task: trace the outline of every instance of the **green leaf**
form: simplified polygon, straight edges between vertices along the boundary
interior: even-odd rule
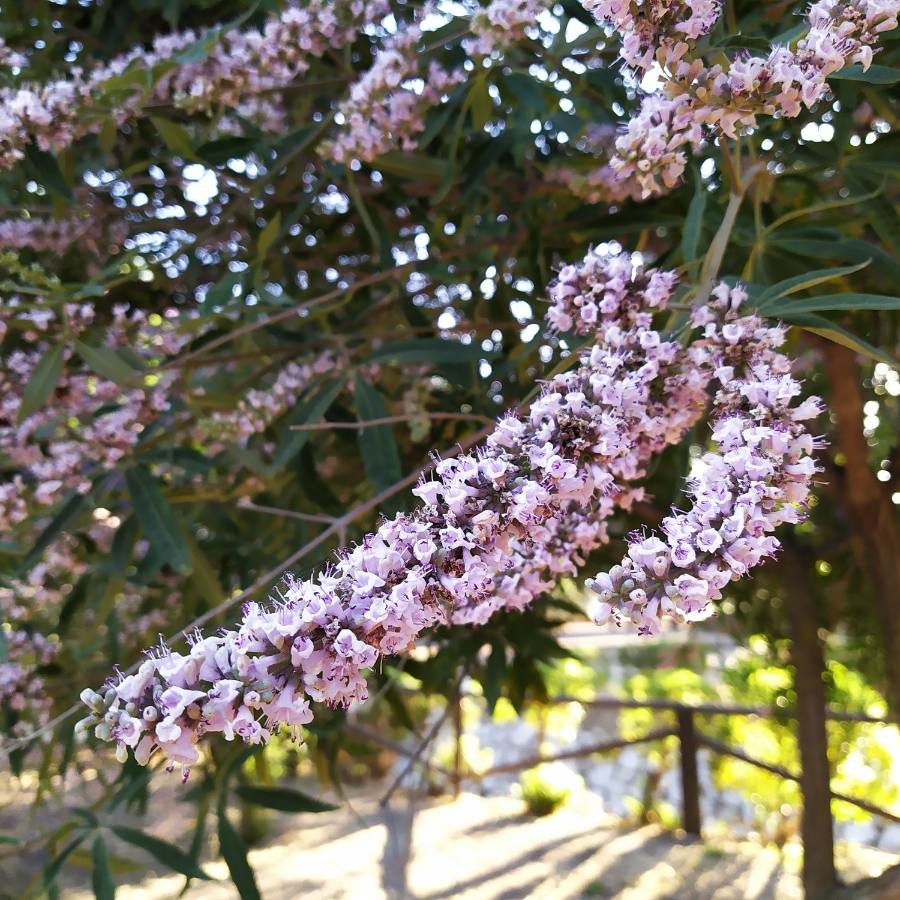
[[[161,136],[168,149],[174,154],[186,159],[196,159],[197,155],[190,134],[183,126],[170,120],[155,117],[151,117],[151,121]]]
[[[80,846],[87,836],[88,832],[84,831],[80,831],[53,859],[45,868],[43,874],[43,884],[45,890],[49,889],[54,883],[62,867],[71,854]]]
[[[368,356],[369,361],[389,361],[399,363],[416,363],[420,362],[439,363],[455,363],[475,361],[490,356],[476,344],[463,344],[456,340],[435,338],[426,338],[387,343],[372,351]]]
[[[229,821],[223,808],[218,815],[218,836],[221,853],[227,865],[234,884],[242,900],[261,900],[261,896],[257,887],[253,871],[248,861],[246,848],[242,840]]]
[[[75,341],[75,347],[78,353],[87,365],[95,372],[103,377],[123,386],[133,383],[140,373],[127,362],[114,349],[106,347],[93,347],[81,341]]]
[[[199,146],[196,151],[197,155],[207,162],[213,165],[221,165],[233,158],[240,158],[244,157],[257,148],[260,142],[255,138],[239,136],[233,136],[207,142]]]
[[[64,356],[64,347],[60,343],[49,349],[41,358],[37,364],[31,377],[24,389],[18,417],[20,423],[44,405],[57,385],[62,371]]]
[[[286,812],[299,813],[316,813],[336,810],[338,807],[293,789],[274,787],[260,787],[249,785],[239,785],[234,792],[242,799],[250,803],[267,808]]]
[[[894,368],[900,367],[900,362],[887,353],[830,321],[826,318],[812,313],[799,313],[781,317],[785,322],[799,327],[839,344],[876,361],[883,362]]]
[[[92,884],[95,897],[99,900],[114,900],[116,890],[111,871],[105,841],[99,833],[95,838],[92,850],[93,867],[92,878]]]
[[[213,312],[218,308],[225,308],[235,299],[234,288],[243,283],[244,272],[230,272],[225,275],[207,291],[200,306],[201,312],[205,314]]]
[[[167,868],[191,878],[196,878],[206,880],[210,878],[194,861],[191,857],[173,844],[134,828],[122,826],[111,826],[111,830],[122,840],[147,852]]]
[[[207,607],[221,602],[225,595],[220,583],[215,569],[196,541],[189,537],[188,544],[192,561],[192,569],[191,582],[200,595],[204,598]]]
[[[682,238],[682,257],[686,262],[697,259],[698,248],[703,224],[703,218],[707,201],[707,189],[696,169],[694,175],[695,188],[693,197],[690,203],[685,221]]]
[[[489,93],[486,73],[481,73],[473,82],[467,98],[467,102],[471,110],[472,124],[477,131],[481,131],[490,119],[493,112],[492,101]]]
[[[248,9],[240,15],[216,28],[210,30],[204,34],[174,57],[175,61],[183,64],[201,62],[208,58],[224,35],[241,26],[256,10],[259,5],[258,1],[250,4]]]
[[[272,464],[273,471],[283,467],[298,455],[313,434],[310,430],[291,431],[288,426],[315,423],[321,420],[345,385],[345,379],[341,378],[330,383],[317,393],[312,396],[301,399],[294,411],[288,416],[285,423],[288,427],[277,447]]]
[[[447,178],[450,166],[447,161],[435,159],[425,154],[392,151],[379,157],[373,162],[372,166],[389,174],[410,180],[419,181],[442,182]]]
[[[280,234],[282,217],[280,210],[271,219],[259,235],[257,242],[257,260],[261,261],[265,259],[270,249]]]
[[[391,486],[402,478],[401,461],[393,429],[389,424],[383,424],[360,429],[358,439],[365,469],[370,481],[379,492]],[[359,420],[364,421],[383,418],[389,414],[380,393],[371,385],[358,375],[355,380],[354,392]]]
[[[776,249],[795,255],[819,260],[824,258],[851,263],[864,263],[871,260],[873,271],[883,272],[900,281],[900,265],[893,255],[876,244],[862,240],[849,240],[844,238],[837,240],[829,240],[791,235],[783,232],[778,240]]]
[[[900,298],[869,294],[843,293],[784,301],[767,306],[764,311],[767,316],[792,315],[817,312],[845,310],[900,310]]]
[[[871,65],[868,69],[864,69],[860,63],[845,67],[827,77],[831,79],[840,80],[846,80],[866,82],[871,84],[888,85],[894,84],[900,81],[900,69],[882,65]]]
[[[485,667],[485,673],[483,687],[488,713],[492,715],[500,696],[501,688],[507,672],[507,659],[505,646],[500,641],[494,641],[492,645],[492,650]]]
[[[26,170],[39,182],[54,194],[68,201],[72,199],[71,189],[64,175],[57,159],[52,153],[38,149],[34,144],[29,144],[25,151]]]
[[[823,269],[807,272],[781,281],[767,288],[756,300],[755,305],[761,308],[775,300],[798,292],[859,271],[869,265],[872,260],[867,260],[856,265]]]
[[[27,571],[42,555],[45,549],[54,541],[58,534],[67,529],[69,525],[73,522],[86,506],[86,496],[74,491],[66,500],[47,526],[41,533],[37,540],[21,564],[20,571]]]
[[[190,553],[173,511],[163,495],[156,481],[144,466],[136,466],[126,471],[126,482],[132,501],[135,513],[145,535],[167,565],[184,574],[189,574],[192,569]]]
[[[139,526],[137,518],[133,515],[124,519],[117,529],[112,544],[109,556],[109,573],[115,575],[124,575],[132,558],[133,550],[138,536]]]

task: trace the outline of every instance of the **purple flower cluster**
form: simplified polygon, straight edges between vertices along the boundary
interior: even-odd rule
[[[709,133],[736,137],[742,130],[756,127],[759,115],[794,118],[821,99],[828,90],[827,76],[851,64],[871,65],[880,35],[898,27],[900,0],[825,0],[813,4],[808,13],[809,30],[794,49],[776,45],[767,56],[742,55],[726,65],[707,65],[691,52],[691,45],[672,36],[677,32],[693,38],[706,32],[715,19],[716,3],[637,3],[613,2],[588,2],[584,5],[614,22],[624,36],[623,55],[630,64],[644,69],[655,61],[665,73],[663,88],[645,96],[637,113],[630,119],[615,146],[615,154],[592,178],[599,185],[607,182],[613,186],[607,200],[617,203],[621,193],[614,182],[637,183],[645,197],[662,194],[678,184],[686,168],[686,151],[698,149]]]
[[[121,755],[131,748],[143,763],[156,748],[173,763],[188,767],[199,758],[198,740],[208,732],[260,743],[282,724],[294,728],[311,720],[311,701],[344,706],[367,698],[364,672],[381,656],[406,651],[425,628],[442,623],[480,624],[501,608],[521,609],[575,568],[605,538],[604,521],[617,505],[627,507],[640,493],[631,484],[645,475],[648,463],[667,445],[680,441],[703,413],[711,370],[704,350],[665,340],[650,325],[651,310],[662,310],[675,279],[643,269],[637,257],[592,252],[581,265],[564,269],[550,293],[555,306],[573,307],[580,295],[597,303],[596,343],[581,355],[577,368],[551,378],[527,414],[507,413],[479,451],[436,463],[435,478],[422,481],[413,493],[421,500],[417,511],[390,519],[318,576],[304,581],[289,579],[272,607],[248,604],[238,629],[195,639],[186,654],[162,648],[143,663],[137,673],[111,683],[102,695],[88,689],[83,696],[91,714],[82,723],[101,739],[116,741]]]
[[[145,427],[169,407],[168,392],[175,375],[163,372],[144,384],[136,374],[134,387],[124,387],[79,365],[70,349],[65,352],[66,363],[54,391],[45,404],[22,419],[20,415],[25,388],[50,345],[44,334],[59,312],[52,306],[30,308],[11,302],[0,322],[0,338],[13,321],[29,347],[12,351],[0,376],[0,460],[16,473],[0,486],[0,529],[8,532],[29,518],[31,507],[52,507],[71,489],[83,493],[89,489],[93,472],[114,467],[137,444]],[[108,347],[128,347],[147,361],[177,352],[191,337],[176,330],[170,319],[179,314],[173,309],[170,318],[116,307],[105,337]],[[70,333],[84,332],[93,323],[94,309],[91,304],[66,304],[64,311]]]
[[[784,342],[784,329],[766,326],[757,315],[739,315],[739,308],[746,295],[741,287],[730,289],[724,283],[715,290],[713,304],[694,309],[692,324],[703,328],[703,339],[696,345],[706,348],[719,386],[713,403],[712,438],[718,449],[701,455],[687,479],[692,505],[687,512],[674,512],[661,523],[662,536],[633,534],[623,563],[589,582],[599,597],[595,622],[631,620],[645,634],[657,634],[665,616],[680,622],[701,620],[712,615],[723,588],[778,551],[780,545],[772,533],[781,523],[798,523],[805,518],[810,481],[818,469],[812,454],[821,444],[807,431],[806,421],[819,415],[822,407],[817,397],[797,402],[802,385],[790,375],[790,360],[775,349]]]
[[[496,51],[502,51],[525,36],[529,28],[534,27],[538,15],[550,6],[550,0],[492,0],[489,4],[473,14],[470,27],[474,38],[463,41],[463,47],[468,55],[473,58],[483,58],[491,56]]]
[[[721,12],[722,0],[634,0],[583,0],[584,7],[597,17],[612,24],[622,37],[621,57],[629,66],[646,70],[657,60],[663,65],[678,61],[689,51],[691,44],[711,31]]]
[[[232,440],[244,445],[253,435],[263,432],[274,421],[294,407],[299,398],[316,378],[336,368],[337,360],[331,351],[326,351],[308,361],[292,361],[279,370],[274,381],[268,387],[251,389],[239,400],[235,408],[226,412],[217,412],[198,423],[195,433],[199,440],[213,440],[217,446],[224,440]]]
[[[323,154],[343,162],[354,158],[369,162],[391,149],[413,150],[418,137],[425,128],[425,115],[430,108],[440,103],[454,87],[464,80],[462,69],[448,70],[432,60],[426,68],[422,66],[421,44],[423,37],[422,22],[435,14],[435,5],[427,2],[417,14],[417,18],[384,42],[371,67],[351,86],[348,97],[339,106],[341,128],[336,139],[320,148]]]
[[[148,99],[137,78],[131,88],[111,87],[120,76],[131,71],[155,70],[158,76],[149,99],[159,103],[171,103],[190,110],[208,112],[237,107],[240,101],[285,86],[309,70],[310,60],[354,41],[364,26],[379,22],[391,9],[387,0],[312,0],[306,3],[293,2],[267,20],[261,29],[233,30],[217,38],[213,33],[199,34],[189,30],[156,38],[148,49],[140,47],[89,71],[74,66],[65,77],[43,83],[24,83],[0,90],[0,166],[9,167],[21,159],[28,143],[33,141],[42,149],[62,149],[102,127],[105,117],[88,113],[109,112],[119,125],[135,117]],[[177,56],[203,40],[214,42],[212,49],[198,62],[180,62]]]

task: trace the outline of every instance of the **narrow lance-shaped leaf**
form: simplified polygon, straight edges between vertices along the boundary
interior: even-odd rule
[[[63,848],[44,869],[43,874],[43,882],[44,890],[49,892],[54,885],[57,877],[62,867],[75,850],[81,845],[90,832],[81,829]]]
[[[299,454],[313,433],[308,430],[291,431],[289,426],[315,423],[319,421],[332,404],[344,386],[346,380],[342,378],[328,384],[312,396],[301,399],[295,409],[287,418],[285,422],[287,429],[277,447],[272,464],[273,471],[282,468]]]
[[[114,900],[116,890],[111,871],[106,845],[102,835],[97,834],[94,841],[92,851],[93,870],[92,875],[92,886],[97,900]]]
[[[485,667],[485,672],[483,688],[488,711],[492,716],[500,695],[503,682],[506,676],[508,666],[505,646],[499,640],[492,644],[492,650]]]
[[[783,280],[767,288],[757,299],[755,305],[762,308],[776,300],[844,276],[855,273],[868,266],[872,260],[866,260],[856,265],[830,268],[811,271]]]
[[[60,343],[49,349],[40,359],[24,389],[18,417],[20,423],[42,407],[57,386],[62,369],[64,356],[64,348]]]
[[[772,316],[831,311],[876,310],[896,311],[900,309],[900,297],[853,293],[845,293],[782,301],[766,307],[764,311],[766,315]]]
[[[259,235],[257,243],[257,257],[258,261],[264,260],[281,231],[281,213],[279,210],[271,219]]]
[[[813,313],[799,313],[790,316],[786,315],[782,317],[785,322],[795,325],[848,348],[879,362],[883,362],[895,368],[900,366],[900,362],[889,354],[843,328],[831,322],[826,318]]]
[[[242,840],[229,821],[224,809],[220,809],[218,820],[218,836],[221,853],[228,867],[233,882],[242,900],[262,900],[258,889],[253,871],[248,861],[246,848]]]
[[[299,813],[305,812],[316,813],[335,810],[337,806],[323,801],[296,790],[285,788],[258,787],[250,785],[239,785],[235,791],[240,798],[250,803],[279,811]]]
[[[886,85],[896,84],[900,79],[900,69],[882,65],[870,65],[867,69],[859,64],[853,64],[831,74],[829,79],[860,81],[871,84]]]
[[[60,533],[67,530],[88,505],[86,496],[77,492],[72,492],[67,498],[48,524],[41,533],[35,543],[21,563],[20,570],[24,572],[31,568]]]
[[[189,877],[208,880],[209,876],[197,866],[191,857],[175,845],[140,830],[123,826],[111,826],[111,830],[122,840],[147,852],[167,868]]]
[[[163,495],[155,479],[144,466],[130,468],[126,473],[126,481],[136,515],[146,537],[160,554],[165,563],[182,573],[189,573],[192,567],[190,553],[173,511]]]
[[[392,426],[385,424],[360,428],[358,440],[366,473],[376,490],[384,490],[399,481],[402,475],[401,461]],[[381,395],[376,388],[357,375],[354,390],[359,420],[363,422],[384,418],[388,413]]]
[[[424,339],[402,341],[387,343],[372,351],[368,358],[369,361],[388,361],[403,363],[425,362],[430,363],[452,363],[469,362],[492,356],[474,344],[463,344],[456,340],[435,338],[422,338]]]
[[[687,262],[697,258],[699,242],[702,231],[703,219],[707,201],[707,188],[696,169],[694,173],[695,191],[689,206],[682,237],[682,257]]]
[[[80,341],[75,341],[75,347],[79,355],[94,372],[120,385],[127,385],[133,383],[140,373],[112,348],[104,347],[94,347]]]
[[[191,137],[188,131],[181,125],[169,120],[156,117],[151,117],[152,122],[159,132],[168,149],[174,154],[187,159],[194,159],[196,155]]]

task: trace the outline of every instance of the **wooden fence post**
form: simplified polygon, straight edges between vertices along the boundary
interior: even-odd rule
[[[453,706],[453,718],[455,745],[452,779],[452,789],[454,798],[459,797],[461,790],[463,761],[462,750],[463,729],[462,712],[462,688],[460,684],[452,700]]]
[[[700,792],[697,757],[698,744],[693,712],[690,708],[679,706],[676,709],[680,747],[680,759],[682,798],[682,827],[689,834],[699,837],[701,833]]]

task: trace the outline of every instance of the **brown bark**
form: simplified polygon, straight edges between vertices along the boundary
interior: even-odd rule
[[[900,523],[892,500],[890,486],[879,482],[869,463],[869,447],[863,431],[863,397],[860,387],[862,378],[853,351],[824,340],[822,350],[830,387],[829,408],[835,418],[837,447],[844,456],[843,479],[835,486],[835,493],[855,532],[854,549],[875,590],[876,600],[874,611],[883,648],[886,679],[885,692],[894,719],[900,722]]]
[[[803,847],[803,885],[806,900],[819,900],[828,896],[836,885],[830,775],[827,747],[826,699],[824,682],[825,666],[823,647],[819,637],[819,621],[814,590],[810,575],[814,560],[806,557],[799,548],[786,542],[782,562],[791,634],[791,659],[794,670],[794,686],[797,697],[796,711],[801,770],[800,782],[803,799],[801,831]]]

